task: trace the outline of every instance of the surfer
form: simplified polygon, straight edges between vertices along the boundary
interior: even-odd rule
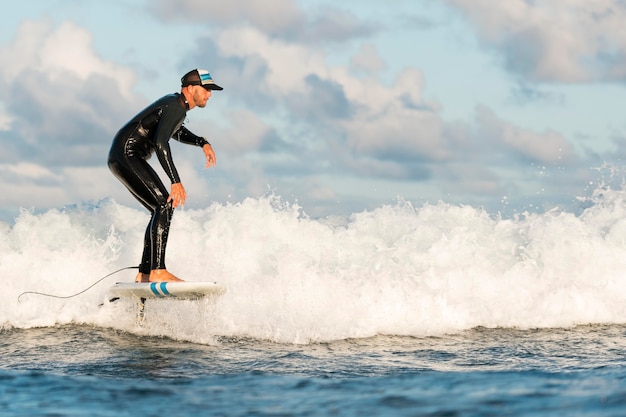
[[[169,141],[172,137],[179,142],[201,147],[205,155],[207,168],[215,166],[216,162],[215,153],[207,140],[190,132],[183,124],[188,111],[196,107],[204,108],[213,91],[223,89],[214,82],[208,71],[195,69],[181,77],[181,92],[167,95],[159,99],[140,112],[118,131],[113,141],[108,158],[108,166],[113,173],[127,188],[131,193],[152,215],[145,234],[143,253],[136,282],[184,281],[167,271],[165,264],[165,253],[170,224],[174,209],[185,204],[186,193],[172,159]],[[159,162],[171,182],[171,187],[168,191],[153,168],[146,162],[152,154],[156,154]]]

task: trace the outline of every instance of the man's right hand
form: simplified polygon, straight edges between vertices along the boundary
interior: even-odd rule
[[[179,205],[184,206],[185,201],[187,195],[182,183],[175,183],[171,185],[171,192],[169,196],[167,201],[172,203],[173,208],[177,208]]]

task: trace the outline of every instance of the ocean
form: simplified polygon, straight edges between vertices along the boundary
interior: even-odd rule
[[[504,217],[477,207],[441,203],[416,206],[403,200],[370,211],[318,219],[309,218],[301,207],[275,196],[248,199],[236,204],[215,203],[207,208],[176,210],[168,246],[168,269],[184,279],[218,281],[228,289],[221,297],[198,300],[147,300],[143,322],[138,320],[134,300],[109,301],[108,290],[117,281],[133,281],[140,255],[147,214],[109,199],[37,213],[24,211],[11,223],[0,223],[0,276],[3,282],[0,309],[0,416],[557,416],[626,416],[626,191],[599,190],[575,212],[555,210]]]

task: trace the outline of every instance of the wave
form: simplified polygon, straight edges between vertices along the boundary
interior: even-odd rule
[[[309,218],[300,207],[275,196],[248,199],[236,204],[214,204],[199,210],[176,210],[168,243],[168,269],[189,281],[214,280],[228,287],[226,294],[215,300],[181,301],[147,301],[145,322],[137,324],[133,302],[108,302],[107,289],[116,281],[132,281],[137,271],[124,271],[109,277],[76,297],[62,299],[29,294],[17,297],[26,290],[64,296],[80,292],[111,271],[138,264],[148,215],[143,211],[118,204],[111,199],[33,214],[24,210],[12,225],[0,222],[0,267],[4,299],[0,305],[0,326],[25,328],[77,323],[116,328],[135,333],[210,343],[218,336],[249,337],[289,343],[304,343],[373,336],[378,334],[420,336],[457,332],[479,326],[531,328],[562,327],[595,323],[623,323],[626,316],[626,191],[604,189],[596,191],[579,214],[556,210],[538,214],[525,213],[506,219],[474,207],[436,203],[415,207],[405,200],[345,217]]]

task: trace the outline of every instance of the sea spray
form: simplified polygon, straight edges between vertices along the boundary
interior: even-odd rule
[[[456,332],[475,327],[563,327],[592,323],[623,323],[626,311],[626,224],[623,219],[626,205],[626,193],[608,189],[596,192],[580,214],[554,210],[539,214],[528,213],[505,219],[474,207],[436,203],[415,207],[404,200],[340,219],[310,219],[302,208],[273,196],[247,199],[237,204],[213,204],[202,210],[176,210],[168,243],[167,268],[188,281],[216,281],[228,287],[226,294],[215,300],[183,301],[147,301],[145,322],[137,325],[134,301],[108,302],[107,290],[114,281],[132,281],[136,271],[125,271],[110,277],[81,295],[66,300],[27,294],[17,301],[18,294],[32,290],[59,295],[74,294],[113,270],[138,264],[148,215],[142,210],[125,207],[109,199],[94,205],[73,206],[36,215],[24,211],[12,225],[0,228],[0,268],[3,278],[4,300],[0,308],[0,325],[18,327],[48,326],[76,322],[211,344],[215,336],[260,338],[279,342],[298,343],[368,337],[378,334],[422,336]]]

